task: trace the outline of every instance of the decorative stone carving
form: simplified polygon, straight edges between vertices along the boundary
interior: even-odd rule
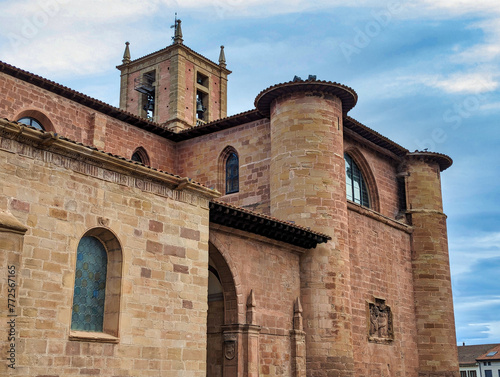
[[[391,308],[386,304],[385,300],[376,298],[374,302],[369,302],[368,305],[369,333],[368,333],[370,341],[381,343],[392,341],[394,339],[392,315]]]
[[[226,359],[231,360],[235,358],[236,352],[237,334],[231,333],[227,334],[223,334],[224,341],[224,354],[226,358]]]
[[[106,227],[108,227],[110,222],[111,221],[107,218],[102,217],[98,217],[97,221],[99,225]]]
[[[302,313],[303,311],[300,299],[298,296],[294,303],[294,313],[293,326],[294,330],[303,331],[303,320]]]

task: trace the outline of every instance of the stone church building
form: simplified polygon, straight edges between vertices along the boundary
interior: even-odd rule
[[[371,376],[418,377],[459,376],[447,244],[446,216],[442,209],[440,174],[453,163],[447,155],[425,151],[411,152],[347,115],[357,102],[356,91],[336,82],[297,79],[267,88],[256,96],[254,109],[227,117],[227,69],[223,47],[217,63],[188,48],[183,42],[179,20],[172,45],[132,61],[128,42],[121,66],[120,109],[0,61],[0,227],[1,351],[0,376],[64,377],[68,376],[173,377],[292,376],[296,377]]]

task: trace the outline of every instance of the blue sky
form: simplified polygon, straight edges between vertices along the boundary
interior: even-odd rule
[[[314,74],[321,80],[336,81],[354,88],[359,96],[358,103],[349,115],[411,150],[426,148],[452,156],[454,165],[442,174],[444,209],[448,216],[448,231],[458,344],[500,343],[500,286],[497,282],[500,268],[500,166],[500,93],[500,2],[496,0],[451,0],[355,1],[347,6],[345,1],[317,0],[314,5],[305,0],[228,0],[210,1],[130,0],[84,1],[62,0],[0,0],[0,60],[38,74],[113,105],[118,106],[119,73],[115,68],[121,61],[125,41],[129,41],[133,59],[170,45],[175,11],[181,19],[185,44],[214,61],[218,58],[220,45],[224,45],[228,68],[234,72],[229,77],[228,112],[233,114],[252,109],[255,97],[262,90],[274,84],[291,80],[296,75],[303,77]]]

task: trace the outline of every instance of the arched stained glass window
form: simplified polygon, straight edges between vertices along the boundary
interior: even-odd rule
[[[107,253],[105,247],[96,237],[86,236],[80,240],[77,251],[77,260],[76,267],[71,330],[99,332],[103,332],[104,306],[105,300],[107,265]]]
[[[18,120],[18,122],[24,124],[41,130],[45,130],[45,129],[39,121],[34,118],[30,117],[23,117]]]
[[[352,201],[363,206],[370,207],[369,198],[367,188],[362,174],[360,170],[356,164],[353,160],[348,154],[344,154],[346,170],[346,195],[347,199]]]
[[[236,153],[231,153],[228,157],[226,161],[226,194],[234,193],[239,191],[239,164],[238,157]]]

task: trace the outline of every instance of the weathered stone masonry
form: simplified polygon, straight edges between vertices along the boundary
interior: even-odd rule
[[[267,88],[256,96],[255,109],[226,118],[228,69],[222,47],[218,64],[184,46],[178,21],[173,45],[133,61],[128,43],[121,66],[120,110],[43,78],[0,62],[0,118],[0,150],[0,260],[3,265],[17,265],[16,370],[0,362],[0,375],[59,377],[82,375],[115,376],[205,376],[209,377],[260,376],[326,377],[337,376],[459,377],[448,256],[445,214],[442,207],[440,174],[451,165],[451,158],[434,152],[411,152],[346,115],[357,103],[356,91],[339,83],[300,79]],[[83,236],[93,236],[104,244],[108,261],[106,295],[102,333],[71,330],[77,247]],[[355,163],[364,182],[369,203],[364,205],[346,199],[346,153]],[[238,157],[238,191],[225,195],[226,164],[231,153]],[[7,318],[2,308],[0,353],[9,351]],[[7,269],[0,271],[0,300],[7,303]],[[31,116],[45,128],[45,132],[12,121]],[[154,105],[146,112],[147,99],[140,79],[152,79],[146,92],[154,96]],[[129,160],[139,151],[140,162]]]

